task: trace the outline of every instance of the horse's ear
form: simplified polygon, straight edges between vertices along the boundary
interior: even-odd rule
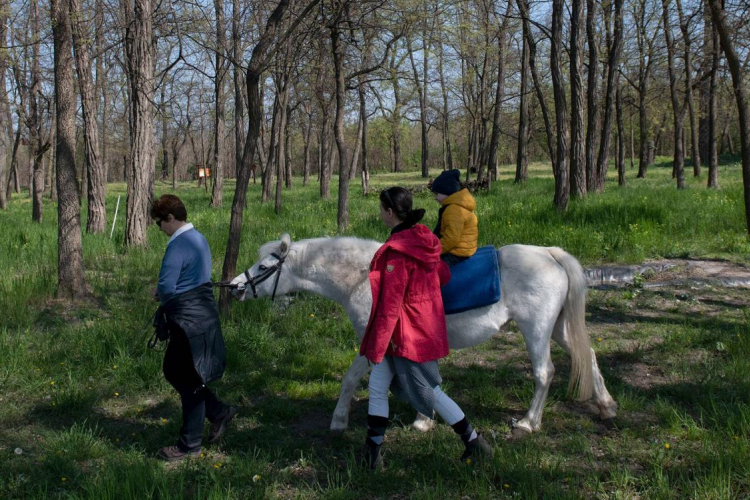
[[[288,233],[284,233],[281,237],[281,243],[279,248],[279,252],[282,257],[286,257],[288,253],[291,246],[291,238]]]

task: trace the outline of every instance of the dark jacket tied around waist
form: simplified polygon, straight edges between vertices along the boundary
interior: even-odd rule
[[[184,293],[174,296],[159,308],[155,317],[154,326],[161,338],[168,335],[168,331],[175,324],[183,330],[190,344],[194,366],[204,385],[222,377],[225,369],[226,359],[226,353],[222,334],[218,309],[216,305],[211,285],[207,283]]]

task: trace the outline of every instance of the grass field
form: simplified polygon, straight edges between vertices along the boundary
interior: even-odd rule
[[[133,250],[123,247],[125,185],[111,183],[107,200],[110,225],[117,196],[123,195],[114,237],[83,235],[84,260],[95,299],[74,304],[56,301],[56,210],[46,201],[43,224],[32,224],[29,195],[15,195],[0,222],[0,498],[140,499],[145,498],[358,498],[731,499],[750,498],[750,295],[747,290],[701,289],[650,290],[639,287],[589,292],[588,325],[606,383],[621,409],[614,428],[603,426],[590,406],[566,398],[568,359],[556,345],[552,352],[557,371],[548,400],[542,432],[521,440],[507,440],[513,418],[521,418],[531,401],[533,382],[522,339],[513,326],[481,347],[452,353],[441,365],[446,388],[495,448],[493,460],[468,467],[457,462],[463,447],[448,426],[442,424],[426,435],[409,428],[414,412],[392,398],[392,421],[385,443],[387,469],[378,473],[340,466],[341,459],[351,459],[363,441],[367,403],[366,380],[353,403],[350,429],[340,438],[327,433],[341,378],[359,347],[351,327],[338,305],[318,297],[301,296],[274,306],[267,300],[237,304],[223,324],[228,354],[227,375],[214,386],[221,398],[243,407],[220,446],[206,448],[200,459],[169,466],[153,458],[159,447],[173,443],[180,426],[180,402],[161,374],[161,354],[145,349],[153,307],[148,291],[154,285],[167,237],[150,227],[147,247]],[[512,185],[512,167],[506,167],[491,192],[477,194],[481,244],[523,243],[562,246],[586,264],[639,262],[656,257],[719,258],[750,264],[750,241],[746,235],[739,166],[728,161],[719,172],[721,190],[705,190],[705,178],[688,180],[688,189],[678,193],[670,177],[670,164],[666,161],[650,169],[648,180],[636,180],[634,169],[624,189],[611,176],[605,193],[573,202],[565,215],[552,208],[552,181],[548,165],[534,165],[527,185]],[[260,245],[288,231],[294,239],[336,234],[336,178],[332,181],[333,200],[320,200],[316,183],[304,188],[296,177],[294,189],[284,192],[284,212],[277,217],[271,204],[259,204],[260,184],[250,186],[239,267],[252,265]],[[233,182],[228,182],[223,209],[208,209],[209,195],[192,184],[182,184],[176,192],[188,205],[189,219],[208,239],[213,252],[214,278],[218,280],[226,243]],[[352,187],[350,234],[384,240],[388,233],[379,221],[376,196],[361,198],[359,187]],[[375,187],[422,184],[417,173],[374,175]],[[417,205],[428,208],[427,225],[436,222],[437,206],[427,191],[417,194]],[[171,191],[167,183],[156,183],[156,195]]]

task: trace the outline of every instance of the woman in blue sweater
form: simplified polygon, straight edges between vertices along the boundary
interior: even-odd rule
[[[168,332],[169,342],[165,354],[163,370],[166,379],[181,395],[183,422],[177,444],[160,449],[157,456],[163,460],[174,461],[200,453],[205,418],[212,423],[209,442],[217,441],[237,412],[237,408],[221,402],[206,385],[224,374],[225,352],[218,312],[210,283],[211,267],[211,253],[205,237],[186,221],[187,213],[185,206],[177,196],[166,194],[152,205],[150,213],[160,230],[170,237],[162,262],[157,287],[152,290],[153,298],[161,303],[155,322],[157,329]]]

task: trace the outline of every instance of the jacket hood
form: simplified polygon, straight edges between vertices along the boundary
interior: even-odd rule
[[[378,255],[388,249],[401,253],[413,259],[425,267],[434,266],[440,262],[440,256],[442,249],[439,239],[425,226],[421,224],[416,224],[415,226],[392,235],[379,250]]]
[[[476,208],[476,203],[475,199],[466,187],[446,198],[442,203],[443,206],[447,206],[451,204],[455,204],[460,206],[465,209],[473,212]]]

